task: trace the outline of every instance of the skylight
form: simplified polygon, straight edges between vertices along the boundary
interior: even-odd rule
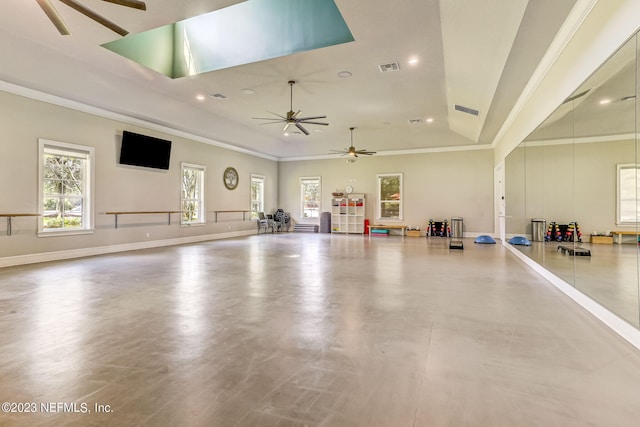
[[[108,49],[171,78],[178,78],[279,57],[291,54],[354,41],[353,37],[333,0],[249,0],[232,6],[137,34],[131,34],[121,39],[101,45]]]

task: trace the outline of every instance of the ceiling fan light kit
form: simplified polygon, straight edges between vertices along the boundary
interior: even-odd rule
[[[295,112],[293,110],[293,87],[296,82],[292,80],[287,83],[290,85],[290,111],[287,112],[285,116],[268,111],[278,118],[253,117],[253,119],[264,120],[270,121],[261,124],[265,124],[286,123],[281,131],[287,132],[288,128],[293,125],[306,135],[311,135],[302,124],[306,124],[328,126],[328,123],[318,122],[315,120],[322,119],[326,119],[325,115],[320,116],[302,117],[298,117],[302,110]]]
[[[342,150],[331,150],[331,154],[336,153],[342,156],[346,156],[347,155],[351,157],[346,161],[352,164],[359,155],[372,155],[377,153],[374,151],[368,151],[365,149],[356,149],[353,144],[353,134],[354,126],[350,128],[351,136],[351,143],[349,147]]]

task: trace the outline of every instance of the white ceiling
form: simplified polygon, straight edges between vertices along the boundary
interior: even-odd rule
[[[35,0],[3,0],[3,12],[0,16],[0,80],[147,121],[280,159],[322,156],[349,145],[349,127],[354,127],[355,148],[386,152],[491,144],[494,138],[576,0],[335,0],[354,37],[354,42],[174,80],[147,69],[99,46],[121,37],[56,0],[51,0],[73,34],[61,37]],[[237,0],[146,0],[147,11],[140,11],[97,0],[77,0],[134,34],[241,2]],[[303,116],[326,115],[329,127],[306,125],[312,135],[294,134],[284,137],[281,124],[264,125],[251,117],[266,117],[269,110],[284,115],[289,109],[289,80],[296,80],[293,95],[294,110],[301,109]],[[378,65],[398,61],[399,72],[380,73]],[[478,117],[454,110],[456,104],[480,111]],[[208,98],[198,102],[196,94],[222,93],[227,99]],[[337,77],[339,71],[351,71],[351,78]],[[252,96],[242,93],[247,87],[256,91]],[[407,62],[413,57],[419,60],[414,66]],[[411,119],[421,119],[423,123],[411,124]]]

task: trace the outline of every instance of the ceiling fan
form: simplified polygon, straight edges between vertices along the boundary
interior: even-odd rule
[[[334,153],[338,153],[342,156],[348,155],[351,157],[356,158],[360,155],[372,155],[377,153],[374,151],[367,151],[366,149],[362,149],[356,150],[353,144],[353,133],[354,127],[350,127],[351,135],[351,145],[343,150],[330,150]]]
[[[286,132],[290,125],[294,125],[306,135],[310,134],[301,124],[308,124],[328,126],[328,123],[313,121],[319,119],[326,119],[326,116],[298,117],[301,111],[294,112],[292,107],[293,91],[293,86],[296,82],[292,80],[287,83],[290,85],[290,111],[286,112],[286,116],[271,112],[270,113],[278,117],[279,118],[269,118],[253,117],[253,119],[266,120],[270,121],[262,124],[286,123],[282,132]]]
[[[61,2],[111,30],[123,36],[127,35],[128,31],[81,4],[76,0],[58,0]],[[45,13],[62,36],[72,34],[65,24],[50,0],[36,0]],[[146,10],[146,5],[143,1],[135,0],[101,0],[103,1],[140,10]]]

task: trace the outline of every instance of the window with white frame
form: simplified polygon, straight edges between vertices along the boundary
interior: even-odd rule
[[[377,177],[378,204],[377,209],[377,219],[380,220],[402,221],[403,217],[403,202],[402,191],[403,187],[402,182],[404,176],[400,173],[392,174],[378,174]]]
[[[302,218],[305,219],[318,218],[321,205],[321,177],[300,177],[301,199],[301,206]]]
[[[265,177],[260,175],[251,174],[250,180],[251,180],[250,186],[251,198],[250,202],[251,204],[251,219],[258,219],[258,212],[264,212],[264,187]]]
[[[617,164],[617,217],[616,221],[617,225],[621,225],[636,226],[638,218],[638,194],[640,194],[640,182],[638,179],[640,168],[639,164]]]
[[[84,233],[91,232],[93,227],[93,202],[92,204],[94,148],[54,141],[39,139],[39,193],[41,220],[39,221],[38,232],[40,236],[51,235]]]
[[[181,224],[185,225],[200,224],[205,223],[206,215],[205,206],[204,189],[206,166],[187,163],[182,163],[182,178],[181,205],[182,209]]]

